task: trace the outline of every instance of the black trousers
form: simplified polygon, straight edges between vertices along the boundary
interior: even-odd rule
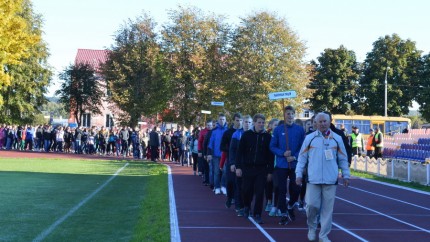
[[[156,146],[150,146],[151,150],[151,161],[156,161],[154,160],[158,159],[158,147]]]
[[[267,179],[267,174],[268,174],[266,166],[258,166],[254,167],[242,167],[242,190],[244,207],[250,208],[253,198],[254,194],[255,196],[254,207],[253,212],[254,216],[262,214],[264,195],[264,190]]]
[[[278,207],[282,213],[286,213],[287,207],[286,199],[287,189],[287,181],[289,178],[289,192],[290,198],[288,203],[290,207],[294,207],[293,206],[298,200],[298,199],[300,192],[300,187],[296,185],[296,180],[295,169],[291,168],[275,168],[275,171],[277,178],[279,192],[278,203]]]

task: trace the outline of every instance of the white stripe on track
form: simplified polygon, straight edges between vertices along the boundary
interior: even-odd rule
[[[390,197],[383,195],[368,191],[358,188],[351,186],[348,187],[352,189],[353,189],[370,194],[377,196],[378,196],[391,200],[395,201],[409,205],[417,207],[421,209],[424,209],[430,211],[430,208],[426,207],[425,207],[408,202],[398,199]]]
[[[354,237],[363,242],[367,242],[369,241],[365,239],[356,234],[345,228],[341,226],[336,223],[332,222],[332,224],[340,229],[345,232],[349,234]]]
[[[270,242],[275,242],[277,241],[273,239],[260,225],[253,220],[253,218],[249,217],[248,218],[259,230]]]
[[[430,195],[430,192],[427,192],[411,188],[398,185],[388,183],[374,180],[360,177],[357,177],[361,180],[365,180],[366,181],[375,183],[383,185],[392,187],[409,191],[426,195]]]
[[[180,242],[181,240],[179,229],[177,213],[176,206],[174,190],[173,185],[173,180],[172,176],[171,167],[168,165],[166,165],[168,170],[168,180],[169,198],[170,218],[170,220],[171,242]]]
[[[126,167],[130,164],[126,163],[123,167],[116,171],[117,172],[113,175],[106,181],[94,191],[75,206],[71,209],[63,216],[57,220],[49,227],[37,236],[33,241],[34,242],[42,241],[43,240],[51,233],[56,229],[58,225],[59,225],[67,219],[75,212],[87,202],[91,199],[107,185]]]
[[[370,208],[364,206],[348,200],[341,198],[337,196],[336,197],[336,198],[345,202],[349,203],[367,210],[371,211],[380,215],[391,219],[404,224],[412,227],[422,231],[425,232],[430,233],[430,230],[425,229],[407,222],[404,221],[393,217],[389,215],[383,213]]]

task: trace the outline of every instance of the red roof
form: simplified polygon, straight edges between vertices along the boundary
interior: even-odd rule
[[[101,63],[105,63],[108,57],[109,50],[100,50],[82,49],[78,49],[78,51],[75,60],[75,64],[82,63],[86,63],[92,65],[95,70],[99,70],[100,65]]]

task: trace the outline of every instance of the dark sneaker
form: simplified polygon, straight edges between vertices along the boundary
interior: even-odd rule
[[[301,202],[299,202],[298,207],[299,212],[300,211],[304,211],[305,209],[304,208],[304,204],[301,200]]]
[[[243,210],[244,217],[247,218],[248,218],[250,214],[249,209],[250,208],[245,207]]]
[[[279,224],[280,225],[286,225],[290,222],[292,221],[292,220],[288,214],[288,213],[282,216],[280,221]]]
[[[227,198],[226,203],[225,201],[225,206],[226,208],[230,208],[232,203],[232,199],[231,198]]]
[[[239,209],[237,213],[237,216],[240,217],[244,217],[244,209]]]
[[[261,216],[262,215],[256,214],[253,219],[254,219],[254,221],[258,224],[263,224],[263,222]]]
[[[287,209],[288,214],[292,221],[295,221],[295,218],[294,209]]]

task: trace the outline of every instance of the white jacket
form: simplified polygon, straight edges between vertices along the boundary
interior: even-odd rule
[[[297,178],[302,178],[304,170],[307,164],[308,182],[312,184],[336,184],[337,182],[339,169],[341,169],[344,178],[350,178],[350,173],[348,159],[346,154],[346,150],[341,137],[331,130],[328,137],[324,137],[320,131],[316,131],[306,136],[306,137],[302,145],[298,159],[298,163],[295,170]]]

